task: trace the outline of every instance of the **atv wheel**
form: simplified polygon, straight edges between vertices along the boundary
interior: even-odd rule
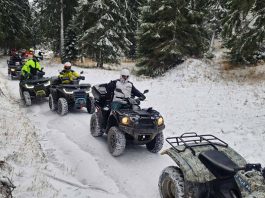
[[[23,94],[24,99],[26,107],[27,106],[31,106],[32,103],[31,98],[31,97],[28,91],[24,91]]]
[[[162,132],[158,134],[157,134],[153,140],[146,144],[147,149],[151,152],[153,153],[157,153],[158,152],[162,149],[164,141],[163,133]]]
[[[176,167],[170,166],[169,166],[162,171],[162,173],[159,178],[159,184],[158,182],[159,190],[161,198],[184,198],[184,177],[180,169]]]
[[[94,99],[90,97],[87,99],[87,105],[86,103],[87,110],[89,114],[93,114],[95,112],[95,108]]]
[[[124,134],[118,127],[114,126],[110,128],[108,132],[108,137],[107,142],[108,140],[108,146],[110,153],[114,156],[118,156],[122,154],[124,152],[126,144],[126,139]]]
[[[56,111],[58,109],[58,105],[56,100],[54,98],[52,94],[49,94],[49,106],[52,111]]]
[[[62,116],[68,113],[68,104],[66,99],[64,98],[59,98],[58,103],[58,109],[57,110],[58,114],[62,115]]]
[[[92,114],[90,122],[90,131],[92,136],[97,137],[98,137],[103,135],[103,131],[101,129],[99,119],[97,113],[98,112],[96,112]]]

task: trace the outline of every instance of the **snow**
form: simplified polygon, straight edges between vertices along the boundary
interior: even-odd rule
[[[36,103],[29,107],[24,107],[19,98],[18,81],[12,81],[7,78],[7,68],[5,59],[0,59],[0,87],[6,96],[0,95],[0,127],[1,131],[0,152],[0,160],[6,160],[13,171],[5,171],[6,176],[12,176],[12,181],[17,187],[14,192],[15,197],[98,197],[133,198],[137,197],[158,198],[159,194],[157,185],[160,172],[166,167],[174,164],[171,158],[148,152],[144,146],[127,145],[124,155],[115,158],[110,155],[107,147],[106,136],[95,138],[90,135],[89,125],[91,116],[85,110],[72,112],[62,117],[49,110],[47,101]],[[164,132],[165,137],[180,135],[184,132],[194,131],[200,134],[210,133],[224,140],[250,162],[260,162],[265,167],[265,131],[264,127],[265,115],[264,103],[265,104],[264,82],[263,78],[265,71],[264,66],[228,71],[222,70],[218,62],[208,62],[194,59],[190,59],[161,77],[154,79],[132,76],[131,80],[140,91],[148,89],[147,99],[141,106],[146,107],[154,106],[164,117],[166,125]],[[72,68],[78,72],[83,70],[86,77],[85,82],[95,84],[108,82],[119,77],[119,72],[95,69]],[[43,61],[47,77],[57,75],[62,66]],[[164,149],[169,147],[165,142]]]

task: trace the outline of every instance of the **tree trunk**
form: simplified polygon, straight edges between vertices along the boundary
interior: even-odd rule
[[[215,30],[212,35],[211,41],[209,49],[210,54],[213,50],[214,41],[215,37]]]
[[[63,0],[60,0],[61,6],[61,20],[60,35],[60,54],[62,60],[64,45],[64,18],[63,9],[64,7]]]
[[[97,60],[97,67],[102,68],[103,68],[103,58],[101,50],[99,52],[99,56]]]

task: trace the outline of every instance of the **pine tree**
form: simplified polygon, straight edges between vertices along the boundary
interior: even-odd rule
[[[92,57],[97,63],[97,67],[103,67],[103,63],[115,63],[119,62],[119,58],[124,52],[129,50],[128,46],[132,44],[131,43],[126,36],[128,29],[128,23],[126,17],[126,12],[128,5],[126,0],[119,0],[121,1],[113,0],[91,0],[86,3],[80,5],[77,18],[79,22],[82,31],[79,40],[79,47],[84,55]]]
[[[0,42],[1,47],[8,48],[12,47],[12,48],[16,47],[18,48],[30,44],[31,40],[30,41],[31,36],[30,35],[28,23],[30,19],[30,9],[28,0],[1,0],[0,5]]]
[[[229,54],[230,60],[234,63],[242,63],[251,64],[255,63],[260,59],[265,59],[264,55],[263,55],[265,51],[264,47],[265,35],[265,2],[261,0],[243,0],[241,1],[237,0],[226,2],[229,9],[229,14],[224,20],[223,24],[224,28],[223,32],[223,37],[225,42],[225,46],[231,50]]]
[[[60,46],[60,29],[61,25],[60,23],[61,5],[61,1],[57,0],[34,0],[34,6],[38,12],[36,13],[36,17],[37,21],[40,25],[39,26],[40,30],[36,30],[37,32],[41,32],[41,34],[42,38],[37,40],[41,40],[40,43],[44,42],[44,43],[48,41],[52,47],[52,48],[55,52],[59,52]],[[64,7],[63,5],[64,9],[63,11],[64,15],[64,31],[66,30],[72,18],[75,14],[76,11],[75,8],[78,4],[78,0],[65,0],[63,1]]]
[[[64,49],[63,62],[67,62],[68,61],[70,62],[76,60],[78,56],[77,39],[77,28],[74,22],[75,22],[74,18],[70,23],[67,29],[66,28],[65,39],[65,45]]]
[[[147,5],[142,7],[142,18],[138,36],[139,36],[138,54],[139,62],[137,65],[140,69],[139,73],[154,76],[160,75],[177,64],[180,63],[183,58],[187,56],[192,56],[201,57],[206,50],[209,44],[209,37],[204,27],[204,15],[203,11],[205,10],[204,1],[197,1],[189,0],[191,1],[179,0],[166,0],[156,1],[152,0],[147,3]]]
[[[126,54],[127,57],[134,59],[136,58],[136,40],[137,32],[139,25],[139,19],[141,12],[141,6],[146,4],[147,0],[131,0],[129,1],[128,2],[128,8],[126,13],[126,17],[129,25],[129,30],[127,34],[127,38],[131,41],[132,45],[128,48],[130,49]]]

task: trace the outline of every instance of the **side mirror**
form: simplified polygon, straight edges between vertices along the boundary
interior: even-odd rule
[[[149,92],[149,90],[144,90],[143,94],[145,94]]]
[[[85,71],[81,71],[80,74],[83,74],[84,72]]]

